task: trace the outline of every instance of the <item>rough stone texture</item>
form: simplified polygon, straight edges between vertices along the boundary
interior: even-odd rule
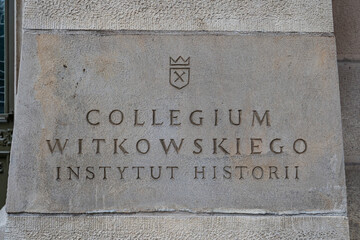
[[[339,70],[340,90],[342,110],[344,147],[345,155],[345,160],[348,165],[346,167],[347,192],[348,206],[348,213],[350,228],[350,238],[356,240],[360,239],[360,162],[360,149],[359,145],[360,133],[360,126],[359,119],[360,109],[359,105],[360,81],[360,63],[352,62],[338,62]]]
[[[148,239],[212,239],[216,240],[219,239],[276,240],[280,239],[283,240],[303,239],[312,240],[344,240],[348,239],[348,232],[347,219],[343,217],[263,217],[211,216],[168,216],[164,215],[160,216],[115,216],[65,216],[61,217],[45,216],[10,216],[6,232],[8,240],[27,239],[45,240],[52,239]]]
[[[339,97],[334,38],[321,36],[259,34],[199,35],[155,34],[101,35],[89,33],[57,34],[28,32],[24,36],[24,40],[17,107],[12,152],[7,208],[8,212],[58,213],[164,211],[241,213],[277,213],[345,214],[346,207]],[[191,79],[189,85],[180,90],[169,85],[169,57],[191,57]],[[255,180],[246,170],[243,179],[234,171],[231,179],[224,179],[227,173],[221,169],[225,166],[233,168],[239,165],[253,169],[256,165],[264,168],[264,178]],[[158,180],[150,179],[149,166],[179,166],[175,179],[170,179],[169,170]],[[184,145],[177,155],[173,148],[166,155],[158,139],[165,139],[167,143],[171,137],[178,142],[184,137]],[[271,126],[252,124],[252,110],[257,110],[262,115],[266,110],[270,111]],[[214,180],[211,172],[207,172],[205,179],[194,179],[194,166],[206,166],[207,171],[214,166],[218,167],[218,177]],[[57,149],[52,155],[46,141],[59,138],[63,142],[67,138],[69,142],[62,155]],[[243,109],[241,126],[234,126],[228,123],[228,109]],[[114,126],[109,123],[108,114],[115,109],[121,109],[125,115],[123,124]],[[189,113],[202,108],[204,120],[203,127],[189,124]],[[135,150],[136,140],[146,138],[152,144],[149,153],[144,155]],[[218,154],[213,154],[212,138],[227,138],[223,146],[232,153],[228,155],[218,149]],[[128,139],[124,146],[130,154],[113,154],[113,139],[119,139],[118,145],[123,138]],[[293,142],[299,138],[306,139],[308,150],[299,156],[293,149]],[[262,138],[261,154],[253,155],[250,151],[250,138]],[[181,109],[178,120],[182,126],[169,126],[169,109]],[[275,154],[269,150],[270,140],[281,137],[281,142],[276,142],[275,147],[279,151],[280,143],[284,146],[282,154]],[[164,126],[151,126],[151,109],[159,109],[157,119],[164,122]],[[81,167],[80,179],[69,180],[68,167]],[[91,115],[91,121],[101,121],[100,125],[92,126],[86,122],[86,113],[93,109],[99,109],[100,113]],[[202,137],[203,153],[196,155],[193,140]],[[133,109],[139,109],[139,121],[145,121],[145,126],[134,126]],[[133,166],[146,166],[142,179],[137,179]],[[98,155],[92,138],[106,139]],[[212,118],[214,109],[219,109],[219,125],[214,127]],[[279,179],[269,176],[269,166],[277,166]],[[121,181],[117,168],[127,166],[129,170]],[[85,178],[92,175],[84,170],[88,166],[94,166],[95,180]],[[241,155],[236,154],[235,137],[241,138]],[[105,181],[99,166],[111,166]],[[83,139],[82,154],[78,154],[77,139]],[[61,167],[61,180],[56,180],[56,167]],[[294,166],[299,166],[299,179],[295,179]],[[284,167],[289,166],[289,179],[285,179]]]
[[[348,209],[348,213],[350,228],[350,238],[354,240],[356,240],[360,239],[360,165],[347,165],[346,167],[347,185],[347,189]]]
[[[356,0],[333,0],[334,16],[334,23],[335,33],[337,40],[337,51],[339,60],[346,60],[344,59],[353,60],[360,60],[360,14],[359,16],[360,8],[360,1]]]
[[[345,159],[347,165],[346,170],[348,205],[348,212],[350,227],[351,239],[357,240],[360,239],[360,208],[360,182],[359,178],[360,174],[360,150],[359,146],[360,130],[359,116],[360,112],[359,102],[360,84],[360,19],[359,15],[360,7],[360,1],[354,0],[333,0],[334,12],[334,21],[335,33],[337,40],[337,48],[339,64],[339,72],[342,112]]]
[[[45,1],[33,0],[25,0],[24,27],[28,29],[67,29],[90,30],[177,30],[192,31],[196,30],[217,31],[262,31],[311,32],[333,32],[333,24],[331,0],[288,0],[284,1],[274,0],[216,0],[187,0],[183,1],[173,0],[149,1],[117,0],[49,0]]]
[[[1,240],[4,239],[5,235],[5,231],[7,220],[7,214],[5,210],[5,207],[3,207],[0,211],[0,238]]]
[[[360,138],[360,120],[359,122],[360,108],[359,102],[360,100],[360,63],[353,62],[338,62],[339,71],[340,89],[342,112],[342,117],[344,136],[344,147],[345,161],[348,163],[360,163],[360,156],[359,158],[360,150],[359,140]]]

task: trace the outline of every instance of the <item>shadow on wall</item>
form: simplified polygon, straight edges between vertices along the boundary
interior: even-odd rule
[[[350,226],[350,239],[360,239],[360,146],[359,142],[360,138],[360,122],[359,118],[360,114],[360,43],[360,0],[333,0],[334,22],[335,34],[337,41],[337,45],[339,72],[340,89],[342,112],[344,149],[346,169],[348,204],[348,214]]]

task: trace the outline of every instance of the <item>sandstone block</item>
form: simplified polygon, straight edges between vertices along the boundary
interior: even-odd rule
[[[341,104],[343,131],[345,159],[346,163],[360,163],[360,159],[359,155],[360,151],[360,147],[358,143],[360,138],[360,123],[358,117],[360,113],[359,99],[360,85],[359,87],[360,79],[360,63],[342,62],[338,62],[339,72]]]
[[[6,234],[7,240],[27,239],[46,240],[50,236],[54,239],[102,239],[106,240],[119,239],[211,239],[217,240],[224,239],[270,240],[274,239],[289,240],[298,239],[321,240],[344,240],[348,239],[348,232],[347,219],[343,217],[270,217],[222,216],[168,216],[103,216],[98,216],[13,216],[9,217]]]
[[[45,1],[31,0],[26,0],[24,11],[24,28],[31,29],[113,30],[193,31],[251,31],[290,32],[333,32],[333,25],[331,0],[291,0],[283,1],[273,0],[269,1],[255,0],[220,0],[216,1],[208,0],[200,0],[194,1],[190,0],[180,1],[173,0],[151,1],[109,0],[104,1],[84,0],[49,0]]]
[[[347,165],[346,168],[347,195],[348,203],[348,213],[350,229],[350,239],[354,239],[355,240],[360,238],[360,173],[360,166],[358,165]]]
[[[166,34],[162,33],[144,34],[107,34],[76,32],[70,34],[37,32],[25,32],[16,114],[7,206],[9,213],[102,213],[165,212],[273,214],[346,214],[346,205],[340,108],[334,37],[292,34]]]
[[[334,16],[334,23],[335,33],[337,41],[338,57],[341,60],[360,60],[360,43],[359,39],[360,27],[360,18],[359,14],[360,8],[360,2],[356,0],[333,0]]]

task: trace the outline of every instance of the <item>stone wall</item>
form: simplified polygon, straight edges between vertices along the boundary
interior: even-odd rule
[[[331,15],[331,0],[289,0],[285,1],[271,0],[267,1],[257,0],[219,0],[215,1],[205,0],[194,1],[190,0],[179,1],[175,0],[159,1],[122,1],[70,0],[51,0],[47,1],[25,0],[24,29],[53,29],[92,30],[145,30],[168,31],[174,30],[193,31],[255,31],[278,32],[332,32],[333,26]]]
[[[29,30],[37,29],[100,30],[121,30],[125,29],[136,30],[192,30],[231,31],[299,32],[315,33],[322,32],[333,32],[333,27],[329,17],[331,10],[330,1],[288,1],[282,5],[276,0],[261,5],[261,1],[243,1],[251,9],[251,4],[255,4],[254,8],[259,10],[249,14],[235,4],[239,1],[219,1],[216,9],[223,8],[233,8],[233,15],[239,16],[247,21],[235,21],[231,18],[219,18],[219,14],[224,15],[224,12],[211,12],[198,18],[194,18],[208,1],[200,1],[192,7],[192,1],[184,1],[187,17],[194,17],[191,21],[177,22],[171,22],[174,18],[168,18],[167,23],[161,22],[161,18],[154,17],[154,12],[134,3],[129,8],[133,9],[132,14],[120,16],[119,12],[112,14],[115,10],[124,8],[119,0],[119,6],[109,6],[107,0],[101,3],[102,7],[109,10],[101,13],[106,17],[99,19],[98,10],[90,7],[90,14],[81,15],[82,10],[78,8],[86,2],[91,4],[97,1],[81,0],[79,5],[72,1],[66,1],[54,0],[42,2],[40,7],[38,1],[28,0],[25,15],[25,27]],[[69,238],[84,237],[95,238],[97,233],[102,239],[111,239],[128,236],[129,232],[136,233],[138,238],[148,238],[152,233],[164,238],[184,238],[189,237],[208,238],[232,238],[239,237],[249,239],[292,239],[312,233],[313,239],[341,239],[346,233],[346,219],[336,216],[327,218],[317,217],[310,218],[302,216],[269,219],[272,217],[247,217],[239,218],[228,216],[212,218],[208,218],[200,224],[195,217],[184,217],[163,216],[159,218],[150,216],[128,217],[115,217],[107,215],[74,216],[64,215],[40,217],[34,213],[31,217],[20,215],[11,215],[7,230],[12,232],[11,239],[23,238],[40,239],[47,239],[48,234],[61,238]],[[357,17],[353,6],[358,5],[356,0],[339,1],[334,1],[335,27],[338,36],[339,69],[342,99],[345,148],[345,154],[347,162],[349,215],[351,220],[351,237],[356,240],[359,233],[359,205],[358,200],[360,181],[358,174],[360,167],[356,164],[360,162],[356,155],[359,148],[356,139],[360,134],[358,116],[359,108],[354,100],[357,96],[360,88],[357,80],[360,75],[356,54],[356,35],[354,31],[356,24],[347,18]],[[174,8],[165,8],[156,14],[161,16],[178,12],[175,4]],[[349,26],[348,20],[355,25],[350,35],[344,26]],[[58,5],[65,2],[69,12],[65,12]],[[166,236],[161,228],[165,226],[170,228]],[[141,229],[133,227],[137,224],[143,226]],[[336,16],[348,16],[343,18]]]
[[[340,88],[342,112],[344,147],[346,167],[347,186],[348,198],[348,213],[350,225],[350,233],[351,239],[360,239],[360,146],[359,142],[360,136],[360,49],[360,1],[356,0],[333,0],[334,24],[337,43]]]

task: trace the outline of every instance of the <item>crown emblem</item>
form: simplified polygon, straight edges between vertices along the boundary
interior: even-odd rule
[[[190,56],[186,59],[181,56],[180,56],[174,60],[174,58],[170,57],[170,80],[169,78],[170,85],[180,90],[188,85],[190,80]]]
[[[186,60],[181,56],[179,56],[175,61],[171,56],[170,59],[170,66],[186,66],[190,65],[190,58],[189,56]]]

